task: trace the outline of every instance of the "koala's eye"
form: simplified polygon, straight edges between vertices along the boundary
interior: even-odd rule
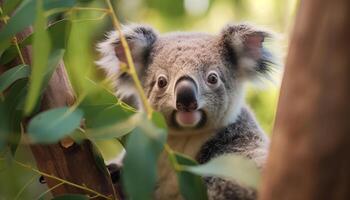
[[[207,77],[207,81],[208,83],[214,85],[215,83],[216,85],[218,81],[218,77],[217,73],[213,72],[210,72]]]
[[[166,77],[163,75],[162,75],[158,77],[157,84],[159,88],[163,88],[167,86],[168,82]]]

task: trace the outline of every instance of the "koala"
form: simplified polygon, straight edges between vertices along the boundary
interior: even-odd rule
[[[193,32],[177,32],[161,35],[151,27],[144,25],[126,25],[122,31],[129,45],[138,75],[149,102],[154,109],[164,115],[168,126],[168,143],[172,149],[187,155],[201,163],[205,163],[220,155],[234,153],[242,155],[254,161],[259,168],[263,167],[266,158],[269,141],[260,127],[244,100],[246,82],[256,80],[262,77],[267,77],[272,68],[273,59],[271,53],[263,46],[265,39],[271,38],[272,34],[267,31],[248,24],[227,24],[219,34],[212,34]],[[98,44],[98,50],[101,54],[101,59],[96,63],[106,71],[107,76],[111,78],[119,97],[133,102],[136,106],[140,104],[132,79],[128,74],[117,67],[121,62],[127,63],[125,54],[117,32],[109,32],[106,40]],[[244,186],[236,182],[214,177],[204,177],[209,199],[215,200],[232,199],[256,199],[257,195],[255,190]],[[158,183],[154,195],[154,199],[182,199],[178,188],[176,175],[171,168],[165,153],[163,153],[158,162]]]

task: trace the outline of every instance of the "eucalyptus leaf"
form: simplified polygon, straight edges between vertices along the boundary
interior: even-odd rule
[[[161,129],[165,129],[163,130],[167,129],[167,126],[166,121],[164,117],[161,113],[157,112],[154,111],[152,114],[152,121],[156,127],[160,128]]]
[[[48,62],[44,77],[43,78],[43,82],[40,88],[40,92],[42,92],[50,80],[60,61],[62,61],[63,55],[64,57],[65,50],[63,49],[54,49],[50,54],[48,60]]]
[[[213,176],[231,180],[233,180],[251,187],[257,188],[260,181],[260,174],[259,170],[253,161],[249,160],[243,156],[232,154],[227,154],[214,158],[208,162],[204,164],[195,166],[186,166],[184,170],[203,176]]]
[[[17,9],[15,13],[10,19],[6,25],[4,26],[0,32],[0,41],[8,40],[9,39],[16,34],[21,31],[25,28],[29,26],[33,23],[35,19],[35,15],[32,13],[36,13],[36,0],[24,0]],[[14,1],[12,0],[7,0],[10,1]]]
[[[2,74],[0,76],[0,93],[1,93],[12,84],[19,79],[25,78],[29,76],[30,72],[30,70],[29,66],[25,65],[19,65],[8,70]]]
[[[28,126],[28,134],[31,139],[35,142],[40,143],[51,143],[56,142],[66,136],[73,132],[75,129],[79,127],[83,116],[83,112],[79,109],[71,110],[67,107],[53,109],[40,113],[32,118]]]
[[[78,107],[84,111],[85,122],[87,129],[87,133],[90,138],[97,139],[105,139],[118,138],[126,134],[131,132],[139,122],[140,117],[138,117],[133,109],[121,103],[114,94],[105,87],[99,83],[97,83],[89,79],[88,78],[86,82],[89,89],[89,92],[82,102]]]
[[[70,20],[64,19],[62,20],[60,20],[50,25],[47,29],[51,39],[52,47],[54,49],[65,49],[67,45],[68,40],[71,29],[72,23]]]
[[[97,83],[90,79],[86,78],[85,77],[85,81],[89,90],[88,94],[84,100],[81,104],[83,106],[105,106],[105,108],[118,104],[119,102],[118,98],[114,95],[112,91],[108,90],[108,88],[104,87],[101,83]]]
[[[138,124],[142,123],[141,119],[140,114],[134,114],[134,115],[125,120],[120,121],[111,125],[101,127],[97,128],[87,129],[87,134],[88,134],[90,138],[97,140],[105,139],[120,138],[125,135],[131,132]]]
[[[166,140],[166,133],[164,130],[160,129],[153,125],[153,123],[145,118],[144,122],[131,133],[128,137],[126,145],[126,156],[124,160],[124,167],[122,173],[122,181],[128,196],[131,199],[136,200],[143,199],[141,200],[153,199],[153,194],[155,187],[156,181],[156,177],[157,161],[161,152],[162,152],[163,146]]]
[[[10,15],[23,0],[6,0],[3,5],[2,8],[3,6],[3,16]]]
[[[118,157],[118,155],[124,151],[124,149],[123,145],[119,142],[119,140],[112,138],[114,139],[104,140],[100,140],[94,141],[94,143],[99,151],[100,151],[102,155],[104,160],[108,162]]]
[[[25,110],[25,114],[28,115],[31,113],[34,108],[39,97],[47,66],[48,62],[50,49],[51,47],[50,42],[50,38],[48,33],[46,30],[46,19],[43,8],[43,0],[38,0],[36,7],[36,18],[35,22],[34,27],[35,32],[33,37],[33,63],[28,94],[26,99]]]
[[[9,144],[12,155],[14,155],[21,137],[21,133],[20,124],[22,117],[22,111],[18,109],[18,105],[20,105],[24,100],[27,90],[27,79],[23,79],[15,82],[9,89],[7,93],[4,101],[1,101],[0,106],[0,150]]]
[[[129,118],[133,113],[130,112],[122,108],[122,107],[118,105],[114,105],[109,107],[108,107],[94,114],[95,115],[94,117],[90,117],[86,119],[86,123],[87,127],[92,128],[99,128],[108,126],[113,125],[119,122],[121,122]]]
[[[0,64],[3,65],[5,65],[9,63],[13,60],[18,56],[18,53],[15,45],[11,45],[11,42],[9,42],[8,46],[4,47],[5,49],[4,50],[1,54]],[[2,43],[2,41],[0,41],[0,49],[2,49],[3,48]]]
[[[44,6],[45,10],[48,10],[56,8],[64,9],[65,8],[72,8],[76,3],[76,1],[74,0],[45,0],[44,2]]]
[[[178,179],[180,191],[184,199],[188,200],[197,199],[204,200],[208,199],[206,186],[203,181],[201,177],[195,174],[185,171],[176,171],[176,172]],[[198,163],[192,159],[184,155],[177,153],[172,154],[175,158],[177,162],[177,164],[189,166],[194,166],[198,165]]]
[[[8,122],[9,121],[9,117],[7,115],[7,109],[5,103],[2,101],[0,101],[0,118],[1,116],[0,125],[0,152],[2,152],[5,148],[7,146],[7,142],[9,134],[10,134]]]
[[[0,41],[5,41],[9,39],[16,34],[21,31],[25,28],[31,25],[40,18],[37,13],[43,13],[39,15],[44,16],[44,11],[52,9],[58,9],[71,8],[76,4],[76,0],[44,0],[46,1],[38,0],[25,0],[18,6],[18,0],[7,0],[7,8],[3,10],[5,14],[9,14],[11,12],[15,9],[17,10],[0,32]],[[40,4],[40,7],[37,5]],[[36,13],[37,15],[32,14]]]
[[[50,36],[53,50],[61,49],[65,49],[68,39],[71,26],[71,21],[65,19],[56,22],[50,25],[47,29],[48,32]],[[2,53],[0,64],[4,65],[7,64],[18,56],[18,53],[15,45],[11,45],[10,47],[10,43],[8,48]],[[26,47],[26,46],[31,44],[33,40],[33,34],[27,37],[19,43],[19,47],[22,48]],[[2,42],[0,42],[0,53],[2,48]]]
[[[95,162],[98,168],[104,175],[108,177],[109,176],[110,176],[107,167],[106,169],[106,164],[104,163],[106,163],[101,152],[98,147],[94,141],[83,141],[86,142],[91,142],[93,155]]]
[[[0,56],[1,60],[0,64],[2,62],[3,56],[3,55],[11,45],[11,40],[9,39],[4,39],[6,40],[1,40],[0,43]]]

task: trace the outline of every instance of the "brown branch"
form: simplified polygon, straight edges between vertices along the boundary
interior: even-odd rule
[[[292,38],[279,102],[276,123],[272,140],[271,152],[268,161],[261,190],[260,199],[265,200],[277,199],[282,200],[286,199],[309,200],[350,199],[350,145],[350,77],[350,1],[346,0],[325,1],[319,0],[310,0],[301,2]]]

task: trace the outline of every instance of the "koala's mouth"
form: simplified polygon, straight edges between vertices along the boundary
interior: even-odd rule
[[[199,128],[203,126],[204,126],[206,120],[205,113],[201,110],[197,110],[189,112],[175,110],[172,115],[172,120],[174,125],[179,128]]]

